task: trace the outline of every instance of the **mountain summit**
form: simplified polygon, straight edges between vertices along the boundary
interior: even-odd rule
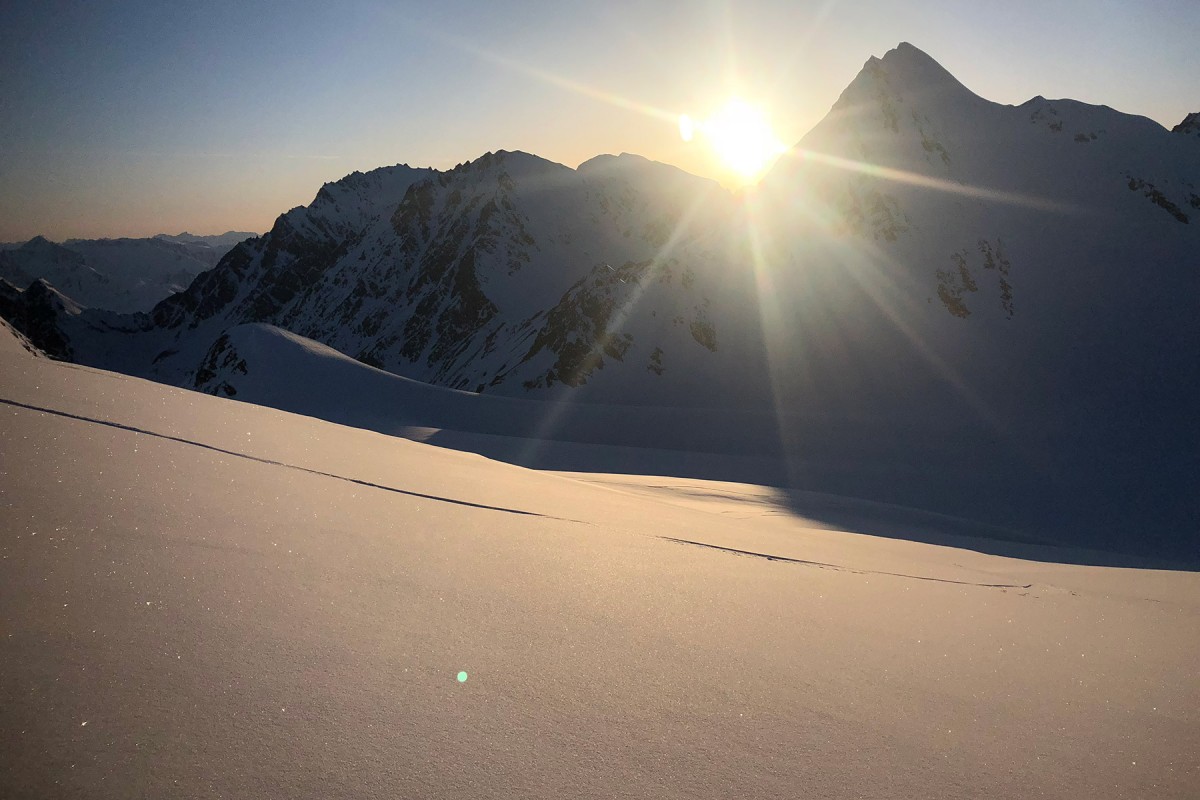
[[[841,95],[833,109],[860,104],[865,97],[880,99],[903,96],[910,93],[927,97],[938,97],[947,102],[967,103],[968,98],[978,98],[935,60],[924,52],[907,42],[901,42],[897,47],[887,52],[882,58],[870,57],[859,74]]]

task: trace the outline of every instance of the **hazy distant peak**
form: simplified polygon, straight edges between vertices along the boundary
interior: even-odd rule
[[[580,174],[592,178],[602,178],[606,176],[621,176],[627,179],[633,175],[648,180],[715,190],[719,189],[719,183],[711,179],[697,176],[673,165],[649,159],[640,155],[623,152],[618,155],[604,154],[596,156],[580,164],[577,169]]]
[[[678,168],[658,162],[653,161],[640,155],[623,152],[618,155],[606,154],[598,155],[580,164],[577,169],[581,172],[587,172],[602,169],[654,169],[665,167],[673,170]]]
[[[626,152],[622,152],[619,154],[599,154],[581,164],[580,169],[586,165],[609,162],[613,162],[628,165],[653,163],[651,160],[643,156]]]
[[[249,238],[254,238],[260,234],[253,232],[229,230],[223,233],[211,235],[200,235],[185,231],[174,235],[162,233],[154,235],[153,239],[163,240],[183,244],[191,244],[195,243],[213,245],[226,244],[231,245]]]
[[[68,263],[83,262],[83,257],[64,246],[49,240],[39,234],[28,241],[15,251],[26,256],[36,256],[44,260],[48,258],[54,263]]]
[[[558,166],[556,163],[535,154],[519,150],[509,151],[502,149],[486,154],[500,162],[524,161],[530,163],[552,164]]]

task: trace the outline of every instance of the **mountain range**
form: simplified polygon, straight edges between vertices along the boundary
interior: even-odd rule
[[[455,426],[479,435],[465,446],[535,466],[573,467],[559,449],[512,454],[503,437],[625,448],[614,471],[646,470],[635,451],[736,455],[753,461],[707,471],[702,458],[677,458],[675,473],[768,482],[966,517],[1023,536],[1126,551],[1194,556],[1200,543],[1200,437],[1195,398],[1200,381],[1200,168],[1196,114],[1170,132],[1151,120],[1071,100],[1034,99],[1015,107],[979,98],[918,48],[903,44],[866,64],[824,119],[744,197],[672,167],[627,154],[598,156],[574,169],[525,153],[496,151],[444,172],[398,164],[324,185],[312,203],[281,215],[267,234],[235,244],[217,264],[143,313],[82,299],[103,284],[103,244],[67,243],[81,263],[39,239],[24,246],[61,271],[24,289],[0,285],[0,314],[41,349],[58,358],[390,432],[441,428],[448,408],[464,404]],[[455,392],[451,400],[364,402],[353,387],[376,386],[380,372]],[[336,356],[338,380],[316,382],[308,373]]]
[[[40,236],[22,243],[6,243],[0,247],[0,278],[19,289],[41,278],[68,295],[81,306],[119,312],[147,311],[167,296],[185,289],[198,274],[215,266],[234,245],[257,234],[231,231],[217,236],[196,236],[186,233],[173,236],[162,234],[151,238],[71,239],[58,244]]]

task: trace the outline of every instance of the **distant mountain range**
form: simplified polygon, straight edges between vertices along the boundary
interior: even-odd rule
[[[73,283],[0,291],[0,314],[52,356],[301,411],[285,396],[303,376],[272,376],[273,351],[305,337],[372,367],[432,385],[517,399],[571,401],[534,431],[542,438],[570,437],[572,408],[645,407],[691,409],[694,438],[711,452],[752,447],[778,465],[766,480],[955,514],[1052,538],[1107,547],[1177,552],[1198,545],[1200,463],[1200,145],[1195,114],[1171,131],[1148,119],[1077,101],[1036,98],[1016,107],[990,102],[972,93],[923,52],[905,43],[866,64],[825,118],[744,198],[711,182],[633,155],[600,156],[573,169],[524,153],[494,152],[445,172],[400,165],[352,175],[322,187],[312,204],[282,214],[268,234],[236,245],[217,264],[143,314],[116,314],[71,306]],[[684,450],[688,435],[679,425],[647,424],[612,434],[613,441]],[[493,416],[489,436],[529,427],[516,411]],[[375,406],[360,421],[363,427],[388,428]],[[79,292],[93,277],[75,268]]]
[[[24,243],[7,243],[0,247],[0,277],[18,288],[24,288],[37,279],[45,280],[83,306],[119,312],[147,311],[164,298],[187,287],[198,274],[215,266],[235,244],[258,234],[231,231],[217,236],[196,236],[186,233],[173,236],[162,234],[150,238],[74,239],[58,244],[39,236]]]

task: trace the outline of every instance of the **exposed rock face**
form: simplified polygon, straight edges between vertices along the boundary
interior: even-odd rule
[[[73,360],[74,351],[67,336],[63,332],[61,323],[64,318],[78,316],[81,311],[80,307],[43,279],[36,280],[23,292],[10,283],[0,279],[0,313],[14,329],[35,345],[40,351],[53,358],[61,360]]]
[[[248,375],[248,368],[245,359],[241,357],[232,343],[228,334],[222,334],[215,342],[196,371],[193,387],[207,393],[233,397],[238,393],[231,380],[221,378],[234,378],[238,375]]]
[[[528,389],[583,385],[604,360],[589,357],[600,337],[610,338],[598,350],[612,360],[645,339],[645,360],[653,349],[716,348],[719,335],[704,277],[725,270],[724,228],[734,212],[734,198],[713,183],[634,156],[600,157],[574,170],[526,154],[499,152],[439,174],[400,166],[354,176],[323,188],[312,205],[281,216],[266,237],[237,245],[217,267],[153,310],[147,334],[163,340],[148,374],[189,384],[209,344],[229,326],[247,322],[271,323],[336,347],[368,364],[453,388],[521,393]]]
[[[1189,136],[1200,137],[1200,112],[1193,112],[1188,114],[1182,122],[1172,128],[1172,132]]]

